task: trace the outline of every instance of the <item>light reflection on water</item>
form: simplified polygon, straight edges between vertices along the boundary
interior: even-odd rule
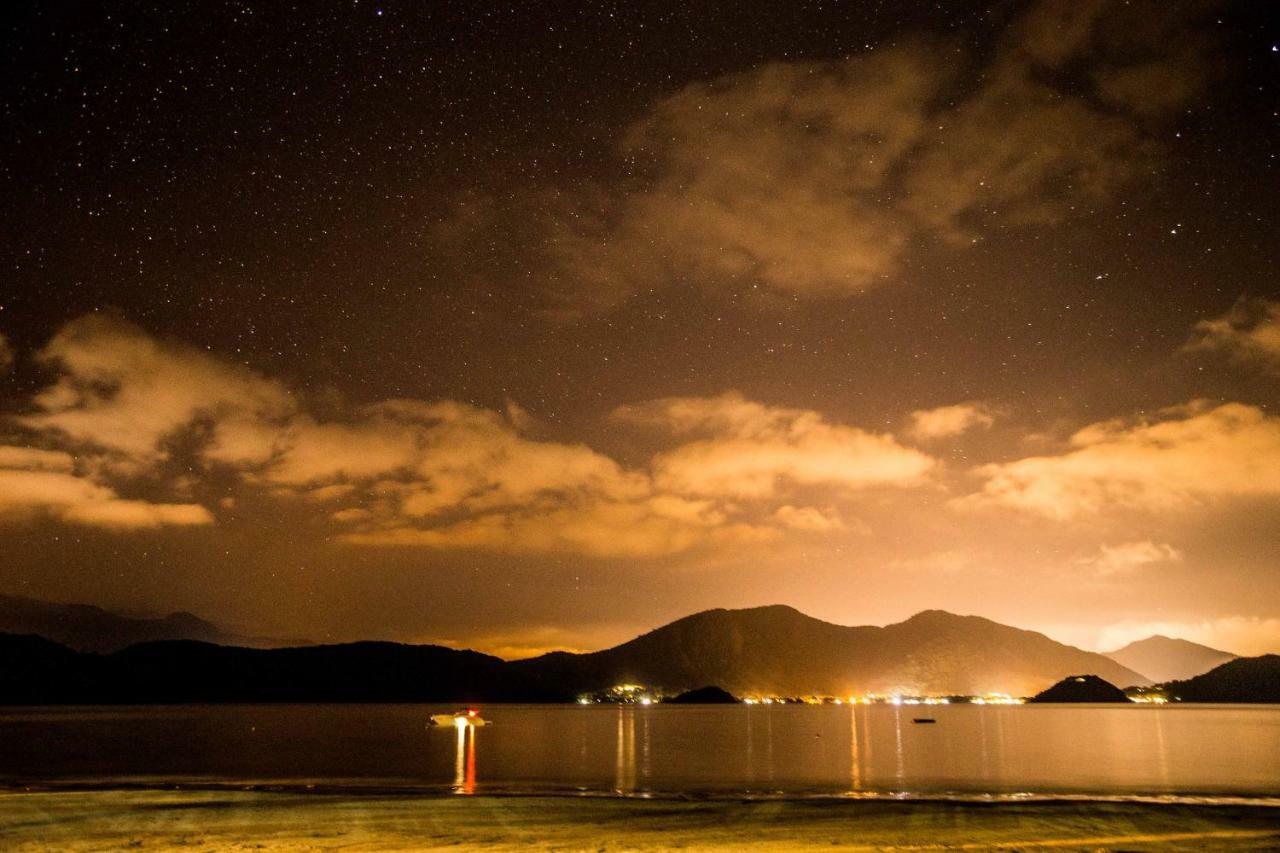
[[[454,780],[452,788],[454,793],[470,795],[476,792],[476,747],[477,727],[470,725],[455,725],[456,737],[456,750]]]
[[[936,706],[928,711],[937,724],[915,725],[911,709],[891,705],[801,706],[488,706],[483,713],[493,725],[432,729],[425,724],[433,708],[406,705],[274,706],[0,709],[0,783],[142,782],[302,784],[433,789],[465,794],[507,791],[561,791],[644,795],[665,793],[858,796],[899,794],[983,796],[1024,794],[1280,796],[1280,706]]]

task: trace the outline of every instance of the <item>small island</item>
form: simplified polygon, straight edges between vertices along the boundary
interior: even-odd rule
[[[731,694],[718,686],[706,686],[684,692],[666,701],[671,703],[688,704],[734,704],[740,701]]]
[[[1131,701],[1120,689],[1096,675],[1077,675],[1068,677],[1028,700],[1029,703],[1127,703]]]

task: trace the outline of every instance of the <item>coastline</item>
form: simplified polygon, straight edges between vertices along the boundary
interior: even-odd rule
[[[198,789],[96,788],[0,791],[0,846],[8,850],[196,849],[319,850],[507,850],[548,849],[570,850],[743,849],[771,851],[813,846],[850,850],[1003,849],[1067,849],[1252,850],[1280,848],[1280,808],[1270,801],[1210,804],[1056,799],[1032,801],[918,800],[831,798],[746,798],[688,799],[644,797],[512,795],[453,796],[337,791]]]
[[[769,802],[826,803],[887,803],[996,806],[1009,805],[1097,804],[1151,806],[1233,807],[1275,809],[1280,816],[1280,794],[1272,795],[1220,792],[1161,793],[1157,792],[1111,793],[1081,791],[976,791],[863,789],[855,791],[779,789],[629,790],[538,785],[523,787],[487,787],[468,791],[449,784],[425,784],[414,781],[352,779],[300,780],[224,779],[168,777],[162,779],[133,777],[129,778],[85,778],[66,780],[0,780],[0,797],[15,794],[90,794],[114,792],[215,794],[224,792],[343,797],[354,799],[403,798],[430,799],[601,800],[700,803],[762,803]]]

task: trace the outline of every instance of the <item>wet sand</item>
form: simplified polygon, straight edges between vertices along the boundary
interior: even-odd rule
[[[20,851],[185,850],[352,851],[453,850],[742,850],[779,851],[811,846],[839,850],[1280,850],[1280,809],[1273,807],[1064,802],[984,804],[937,802],[837,801],[724,801],[702,802],[570,797],[430,797],[241,791],[103,790],[0,793],[0,849]]]

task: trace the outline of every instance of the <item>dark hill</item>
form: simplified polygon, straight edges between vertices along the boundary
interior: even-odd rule
[[[1077,675],[1066,678],[1027,701],[1035,703],[1129,703],[1130,701],[1121,689],[1095,675]]]
[[[736,704],[739,700],[731,694],[718,687],[708,686],[688,691],[666,701],[670,703],[689,704]]]
[[[0,634],[0,704],[53,704],[82,702],[97,691],[102,674],[101,659],[94,655],[85,655],[41,637],[30,635]]]
[[[1156,635],[1129,644],[1115,651],[1106,653],[1107,657],[1134,671],[1139,672],[1158,683],[1188,679],[1206,672],[1237,657],[1237,655],[1181,639]]]
[[[1246,703],[1280,703],[1280,655],[1270,654],[1257,657],[1238,658],[1194,678],[1169,684],[1166,689],[1171,696],[1190,702]]]
[[[556,653],[513,663],[512,667],[545,684],[566,686],[576,692],[592,692],[619,683],[639,683],[677,692],[715,683],[736,695],[859,695],[867,693],[976,694],[996,692],[1028,696],[1072,673],[1091,670],[1123,684],[1149,684],[1147,679],[1102,656],[1056,642],[1043,635],[1006,626],[979,617],[955,615],[941,611],[925,611],[904,622],[884,627],[844,627],[815,619],[785,605],[739,610],[710,610],[686,617],[614,648],[589,654]]]

